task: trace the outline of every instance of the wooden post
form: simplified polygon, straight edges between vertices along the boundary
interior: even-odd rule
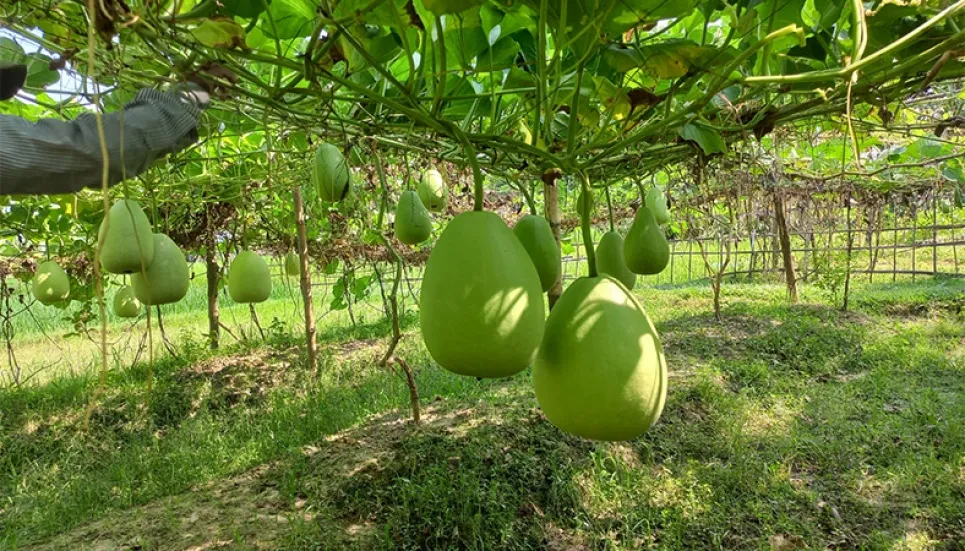
[[[911,268],[912,272],[912,281],[916,281],[917,261],[917,249],[916,245],[917,241],[918,217],[918,209],[917,200],[912,199],[913,203],[912,204],[912,238],[911,242],[912,262]]]
[[[892,274],[893,278],[893,283],[896,282],[898,267],[897,261],[898,241],[898,228],[899,226],[898,221],[897,206],[893,195],[891,198],[891,202],[893,221],[893,248],[892,252],[893,268]]]
[[[694,242],[692,238],[688,240],[688,283],[693,280],[692,263],[693,264],[692,258],[693,260],[693,248]]]
[[[790,301],[795,304],[798,302],[798,294],[796,286],[796,277],[789,233],[788,229],[783,196],[779,191],[775,190],[772,194],[775,214],[775,220],[779,235],[779,241],[783,258],[785,280]]]
[[[544,173],[542,178],[544,185],[544,197],[545,217],[549,223],[558,247],[561,247],[561,218],[559,202],[559,190],[556,182],[562,176],[562,172],[556,168],[552,168]],[[551,288],[547,292],[549,307],[551,311],[562,293],[563,288],[562,285],[563,271],[561,270],[560,276]]]
[[[849,298],[851,278],[852,258],[853,238],[851,196],[851,192],[849,189],[845,199],[847,204],[846,213],[847,240],[846,263],[846,269],[844,287],[843,310],[847,312],[849,305]]]
[[[308,356],[309,368],[313,370],[318,369],[316,331],[311,290],[311,281],[307,239],[305,212],[300,187],[293,187],[293,193],[298,239],[297,245],[301,268],[300,272],[300,286],[303,298],[306,334],[306,344]]]
[[[217,244],[215,233],[212,223],[212,217],[211,213],[212,205],[208,205],[206,216],[205,256],[207,288],[209,331],[208,335],[210,348],[214,350],[219,347],[220,331],[220,318],[218,298],[219,268],[216,260]]]
[[[933,218],[932,225],[932,261],[933,266],[932,271],[935,275],[938,273],[937,249],[938,247],[938,224],[937,197],[938,195],[936,187],[932,194],[932,214]]]

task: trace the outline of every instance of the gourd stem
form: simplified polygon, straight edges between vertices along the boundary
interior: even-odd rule
[[[615,231],[613,208],[610,191],[610,187],[608,185],[605,189],[605,193],[607,204],[608,209],[609,227],[610,232]]]
[[[580,173],[583,201],[581,219],[582,232],[586,253],[588,265],[588,273],[589,277],[595,277],[598,275],[595,261],[595,252],[592,238],[591,223],[592,197],[588,178],[584,172]]]

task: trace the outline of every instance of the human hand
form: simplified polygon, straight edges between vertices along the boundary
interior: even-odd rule
[[[239,78],[234,72],[226,68],[219,63],[211,61],[201,65],[194,71],[188,75],[186,80],[199,86],[206,92],[212,96],[221,99],[228,97],[228,89],[233,86],[238,82]]]

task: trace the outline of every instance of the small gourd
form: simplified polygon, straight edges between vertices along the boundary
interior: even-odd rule
[[[141,304],[136,297],[133,289],[129,286],[123,286],[115,295],[113,301],[113,310],[115,315],[120,318],[134,318],[138,316],[141,308]]]
[[[336,202],[343,200],[349,194],[351,186],[351,172],[344,156],[340,150],[332,144],[322,143],[316,151],[313,168],[313,180],[319,197],[325,201]]]
[[[39,265],[31,281],[31,289],[34,296],[38,301],[45,305],[50,305],[68,299],[70,292],[70,285],[69,278],[65,271],[55,261],[46,261]]]
[[[142,303],[149,306],[162,305],[178,302],[186,295],[190,285],[190,278],[189,269],[184,254],[177,245],[166,235],[158,233],[153,235],[154,251],[154,257],[145,271],[136,273],[131,276],[131,284],[136,298]]]
[[[260,255],[251,251],[244,251],[237,255],[229,267],[228,276],[228,289],[230,298],[237,303],[258,303],[267,300],[271,293],[272,284],[269,266]]]

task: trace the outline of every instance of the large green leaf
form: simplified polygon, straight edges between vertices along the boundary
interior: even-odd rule
[[[815,31],[832,29],[844,13],[850,13],[850,9],[851,3],[838,0],[806,0],[805,4],[802,10],[801,15],[802,20],[805,25]]]
[[[220,0],[224,12],[236,16],[249,19],[256,17],[265,10],[265,3],[270,4],[272,0]]]
[[[710,155],[718,153],[724,153],[726,150],[726,144],[718,132],[714,129],[704,124],[697,122],[693,122],[684,125],[678,129],[678,134],[683,140],[695,143],[701,148],[705,154]]]
[[[273,0],[268,12],[274,20],[278,38],[291,39],[309,36],[314,27],[316,4],[311,0]],[[266,35],[275,36],[271,23],[263,19],[260,24]]]
[[[425,8],[437,16],[447,14],[462,12],[481,5],[485,3],[485,0],[422,0]]]
[[[620,0],[616,4],[604,29],[611,34],[620,34],[627,30],[643,24],[650,23],[663,19],[668,19],[690,14],[698,4],[699,0]]]
[[[409,28],[413,27],[412,14],[406,9],[411,0],[384,0],[378,3],[375,7],[371,7],[371,0],[341,0],[336,6],[333,14],[335,18],[355,17],[358,22],[370,25],[391,27],[396,29]],[[362,8],[368,8],[364,12]]]
[[[604,50],[604,60],[611,67],[619,72],[626,72],[636,68],[642,69],[659,78],[678,78],[685,75],[692,69],[703,67],[717,52],[715,48],[708,46],[701,46],[690,40],[674,39],[641,47],[628,47],[620,45],[611,45]]]
[[[202,21],[200,25],[191,30],[191,34],[200,42],[208,47],[224,49],[238,47],[245,47],[245,32],[243,28],[232,19],[220,18],[216,19],[206,19]]]
[[[30,88],[43,88],[54,84],[58,82],[60,78],[59,71],[50,68],[52,60],[49,56],[38,53],[34,53],[26,55],[27,73],[28,71],[25,87]]]
[[[0,61],[6,61],[22,63],[25,57],[24,51],[18,43],[12,39],[7,37],[0,37]]]

